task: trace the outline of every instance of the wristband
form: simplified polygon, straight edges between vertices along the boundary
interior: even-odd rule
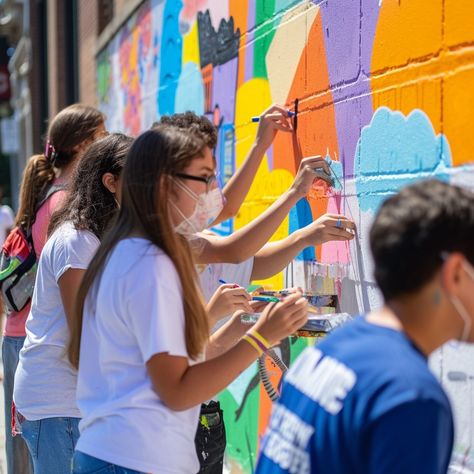
[[[265,351],[271,348],[271,344],[268,341],[268,340],[263,337],[256,329],[253,329],[247,332],[247,334],[249,334],[260,342],[264,347],[265,345]]]
[[[250,332],[247,332],[246,336],[253,340],[257,345],[263,353],[267,353],[266,352],[269,348],[266,346],[259,340]]]
[[[242,339],[243,340],[250,344],[257,352],[259,357],[263,354],[263,352],[262,350],[255,340],[251,338],[247,333]]]

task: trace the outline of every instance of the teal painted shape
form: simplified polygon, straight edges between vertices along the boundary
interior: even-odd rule
[[[167,0],[164,10],[163,19],[163,28],[160,52],[161,63],[159,81],[158,104],[158,110],[160,115],[170,114],[174,113],[175,99],[178,82],[181,73],[182,51],[182,37],[179,27],[179,15],[183,5],[182,0]]]
[[[204,94],[204,86],[201,72],[198,66],[194,62],[189,62],[184,65],[178,81],[175,99],[174,113],[180,113],[188,111],[193,111],[198,115],[204,115],[204,103],[205,99]]]
[[[363,128],[356,149],[356,190],[361,210],[376,212],[385,199],[403,187],[424,178],[435,177],[445,181],[449,179],[448,169],[452,162],[449,144],[444,134],[436,135],[428,116],[422,110],[416,109],[407,116],[398,111],[393,111],[386,107],[381,107],[375,112],[369,125]]]

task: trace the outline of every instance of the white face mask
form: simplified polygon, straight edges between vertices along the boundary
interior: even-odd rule
[[[176,232],[189,238],[193,235],[206,229],[212,224],[221,212],[224,206],[224,198],[222,192],[218,187],[208,193],[203,193],[198,195],[185,185],[179,181],[175,181],[177,185],[181,187],[190,197],[196,201],[196,206],[191,216],[186,217],[176,204],[172,200],[171,203],[178,213],[183,219],[175,228]]]
[[[471,333],[472,325],[472,318],[469,313],[465,307],[461,302],[457,296],[449,295],[449,298],[457,312],[463,321],[463,328],[462,335],[460,341],[463,342],[469,342],[469,337]],[[463,267],[466,272],[474,282],[474,270],[471,265],[463,261]],[[444,260],[447,257],[443,256]]]

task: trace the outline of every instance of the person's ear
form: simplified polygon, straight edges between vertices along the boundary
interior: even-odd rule
[[[445,259],[444,263],[441,269],[441,279],[442,285],[446,292],[450,295],[458,296],[461,289],[463,278],[463,262],[464,258],[462,254],[455,252],[449,254]]]
[[[102,177],[102,182],[105,187],[113,194],[115,195],[117,193],[118,181],[115,175],[109,172],[106,172]]]

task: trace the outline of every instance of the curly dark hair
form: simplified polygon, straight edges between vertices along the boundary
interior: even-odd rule
[[[64,222],[71,221],[77,230],[89,230],[101,239],[117,212],[118,207],[114,197],[102,182],[102,178],[105,173],[112,173],[115,177],[119,177],[124,166],[127,154],[133,142],[133,138],[120,133],[115,133],[93,143],[86,152],[75,171],[70,187],[69,197],[61,208],[52,215],[48,230],[48,236]]]
[[[460,252],[474,265],[474,194],[466,189],[434,179],[418,182],[403,189],[398,193],[384,202],[377,215],[370,232],[370,244],[375,266],[374,273],[375,279],[386,301],[408,294],[416,292],[431,280],[442,265],[442,252]]]
[[[159,125],[172,126],[186,131],[192,134],[204,142],[211,149],[215,149],[217,142],[217,134],[216,127],[204,116],[199,116],[190,110],[183,113],[178,113],[171,115],[165,115],[160,118],[160,120],[152,125],[152,129]]]

